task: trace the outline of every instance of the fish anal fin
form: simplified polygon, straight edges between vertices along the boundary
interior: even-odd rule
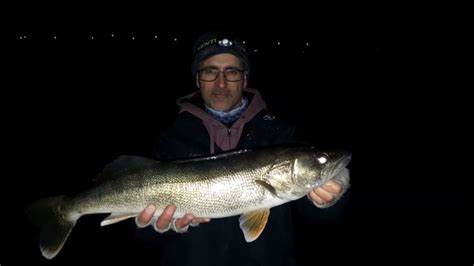
[[[112,213],[104,219],[101,223],[100,225],[103,226],[105,226],[117,223],[133,217],[137,216],[137,213]]]
[[[267,223],[270,211],[267,207],[266,209],[261,209],[240,215],[239,219],[240,227],[242,231],[247,242],[251,242],[257,239],[263,231]]]

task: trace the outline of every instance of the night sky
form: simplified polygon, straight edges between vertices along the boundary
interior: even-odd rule
[[[407,175],[399,154],[411,147],[413,138],[403,142],[408,132],[401,128],[404,116],[393,115],[392,108],[400,108],[399,101],[408,89],[398,90],[401,82],[391,73],[403,60],[417,53],[384,34],[377,35],[375,58],[372,50],[362,42],[373,43],[372,38],[364,38],[365,33],[348,22],[341,23],[305,16],[298,22],[286,23],[286,16],[274,23],[266,21],[257,24],[258,18],[253,17],[244,24],[234,23],[224,20],[220,23],[191,23],[187,26],[178,26],[179,15],[171,19],[147,17],[109,13],[109,17],[100,18],[99,12],[89,17],[65,12],[43,19],[37,14],[31,19],[25,19],[32,11],[14,19],[8,37],[8,78],[12,80],[2,91],[2,112],[6,114],[7,135],[4,139],[10,156],[16,159],[11,165],[15,170],[12,182],[22,191],[19,206],[45,196],[76,193],[90,186],[93,178],[108,163],[122,154],[149,156],[153,142],[163,128],[171,123],[177,111],[175,99],[196,90],[190,70],[192,42],[202,33],[211,30],[229,30],[235,32],[246,42],[251,62],[250,87],[259,89],[270,108],[280,116],[294,120],[303,127],[310,142],[316,146],[347,149],[353,152],[353,160],[349,166],[352,176],[351,201],[347,214],[338,225],[329,225],[330,229],[336,228],[336,236],[351,244],[364,235],[373,233],[373,241],[387,242],[412,239],[405,252],[415,254],[417,245],[432,242],[437,236],[423,226],[428,222],[450,226],[456,224],[445,213],[465,213],[464,204],[453,209],[449,201],[433,204],[430,198],[439,186],[414,180],[411,186],[402,186],[399,180]],[[59,266],[70,260],[90,261],[91,256],[98,256],[100,261],[116,262],[144,256],[153,250],[132,244],[130,224],[118,224],[103,229],[98,226],[103,216],[83,217],[73,230],[65,247],[56,259],[48,263]],[[20,225],[16,224],[10,243],[25,253],[23,258],[15,258],[2,254],[0,262],[2,266],[15,259],[36,264],[48,264],[40,255],[37,243],[37,230],[23,219]],[[320,233],[323,228],[308,229],[308,237],[328,237],[329,233]],[[419,231],[418,236],[394,233],[406,229]],[[413,137],[421,140],[424,136],[419,131]],[[438,236],[451,237],[444,229]],[[408,102],[404,107],[411,109],[414,102]]]

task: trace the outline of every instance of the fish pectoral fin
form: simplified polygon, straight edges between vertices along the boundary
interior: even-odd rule
[[[276,195],[276,191],[274,187],[269,183],[265,182],[267,181],[261,180],[256,180],[255,182],[260,185],[264,187],[264,188],[272,193],[272,194]]]
[[[244,234],[244,236],[247,242],[251,242],[257,239],[263,231],[267,223],[270,212],[268,208],[266,209],[261,209],[240,215],[239,219],[240,227]]]
[[[293,161],[289,160],[279,162],[272,165],[268,171],[256,180],[257,183],[262,186],[276,196],[281,198],[280,192],[285,190],[288,186],[289,180],[291,179],[293,166]]]
[[[100,225],[103,226],[105,226],[117,223],[127,219],[130,218],[137,216],[137,213],[112,213],[104,219],[101,223]]]
[[[271,166],[267,173],[260,178],[259,179],[269,184],[273,187],[277,188],[281,186],[281,184],[287,182],[288,178],[292,175],[293,162],[289,160],[277,163]]]

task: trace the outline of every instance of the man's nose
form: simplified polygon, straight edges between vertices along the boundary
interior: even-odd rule
[[[218,75],[217,79],[218,85],[220,88],[224,88],[226,84],[226,82],[225,77],[223,72],[220,72]]]

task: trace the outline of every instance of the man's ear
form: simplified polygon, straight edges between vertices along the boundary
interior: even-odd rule
[[[199,88],[200,88],[200,85],[199,80],[197,74],[196,77],[196,87]]]
[[[247,79],[248,75],[246,71],[244,74],[243,88],[247,88],[248,78]]]

